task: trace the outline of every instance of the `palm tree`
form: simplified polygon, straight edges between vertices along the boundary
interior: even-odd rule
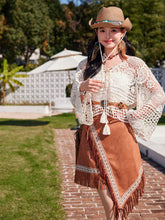
[[[2,91],[3,97],[3,104],[5,104],[6,89],[6,85],[8,84],[12,92],[15,92],[15,88],[12,84],[12,82],[17,85],[20,86],[24,86],[21,82],[15,79],[15,78],[24,77],[28,77],[28,75],[24,74],[15,74],[18,72],[24,67],[22,66],[20,66],[15,68],[10,71],[8,69],[8,63],[6,59],[4,59],[3,62],[3,66],[2,73],[0,73],[0,80],[2,80],[2,84],[3,92]]]

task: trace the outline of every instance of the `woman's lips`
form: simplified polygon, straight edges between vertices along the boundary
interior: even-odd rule
[[[108,41],[103,41],[108,44],[114,42],[111,40],[106,40]]]

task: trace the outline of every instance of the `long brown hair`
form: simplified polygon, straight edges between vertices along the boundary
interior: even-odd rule
[[[118,50],[123,59],[126,60],[127,59],[126,52],[126,45],[124,41],[122,40],[118,46]]]

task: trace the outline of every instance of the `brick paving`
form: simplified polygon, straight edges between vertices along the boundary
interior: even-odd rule
[[[90,219],[101,220],[106,220],[103,207],[100,199],[96,190],[78,185],[73,182],[74,177],[75,161],[74,135],[74,131],[67,129],[56,129],[55,132],[55,136],[56,146],[59,156],[61,165],[61,169],[63,182],[63,189],[62,193],[64,198],[63,206],[67,214],[67,219],[72,220]],[[145,172],[146,177],[146,181],[145,192],[142,199],[139,202],[138,206],[135,207],[133,211],[129,216],[129,220],[165,220],[165,170],[154,162],[143,157],[143,164]]]

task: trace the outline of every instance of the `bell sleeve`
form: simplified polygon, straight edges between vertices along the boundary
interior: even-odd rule
[[[80,123],[81,124],[85,124],[90,125],[93,123],[93,119],[92,106],[90,102],[91,102],[91,93],[88,92],[86,93],[84,98],[82,102],[79,88],[81,83],[82,82],[84,81],[83,76],[84,71],[86,67],[87,59],[86,59],[82,61],[81,61],[77,68],[76,75],[75,73],[75,78],[72,86],[71,95],[71,102],[75,109],[76,114]]]
[[[163,108],[165,103],[165,96],[164,92],[162,88],[151,71],[145,63],[140,59],[139,59],[136,71],[136,78],[135,82],[136,92],[136,99],[137,101],[136,110],[130,109],[127,114],[128,120],[134,131],[137,136],[146,141],[150,138],[157,125],[159,118],[161,117]]]

